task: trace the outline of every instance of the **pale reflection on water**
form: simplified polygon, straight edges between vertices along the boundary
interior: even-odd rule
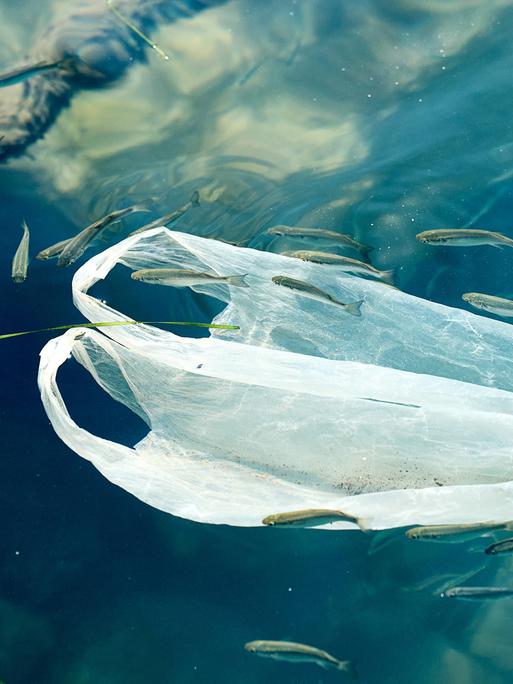
[[[21,159],[14,165],[36,175],[49,197],[57,198],[78,225],[129,198],[153,200],[156,213],[180,204],[194,186],[204,188],[213,200],[199,224],[192,215],[183,219],[184,229],[248,241],[274,222],[342,228],[378,248],[374,255],[378,267],[400,269],[402,287],[424,295],[440,266],[435,250],[417,245],[414,233],[433,226],[473,225],[478,218],[493,229],[508,229],[507,219],[495,211],[507,188],[508,164],[513,153],[502,113],[507,106],[508,58],[505,40],[509,10],[506,3],[395,4],[393,10],[378,3],[299,2],[257,3],[249,1],[228,4],[161,28],[154,38],[173,56],[169,63],[150,53],[147,64],[135,64],[120,84],[105,90],[81,92],[43,141],[32,147],[33,160]],[[477,265],[473,254],[443,256],[455,266],[465,257],[465,272],[475,281]],[[496,70],[481,56],[493,53],[505,68]],[[499,254],[484,257],[502,263]],[[446,293],[457,301],[459,293]]]

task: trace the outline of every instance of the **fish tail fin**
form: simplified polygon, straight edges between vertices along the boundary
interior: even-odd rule
[[[364,302],[364,300],[358,300],[360,301],[353,302],[345,305],[345,310],[350,314],[354,316],[361,317],[361,307]]]
[[[496,238],[497,242],[491,242],[487,244],[491,244],[490,245],[500,249],[504,249],[504,245],[505,246],[513,247],[513,241],[510,237],[506,236],[499,232],[493,232],[492,235]]]
[[[131,213],[139,212],[143,212],[147,213],[152,211],[142,204],[136,204],[131,207]]]
[[[356,517],[355,522],[357,524],[361,531],[365,532],[369,532],[370,530],[365,520],[361,518],[357,518]]]
[[[336,668],[341,671],[349,675],[353,679],[358,679],[359,675],[355,665],[352,660],[347,660],[343,661],[338,661]]]
[[[57,267],[62,268],[67,267],[73,264],[81,255],[69,254],[65,253],[65,250],[59,254],[57,261]]]
[[[248,274],[242,274],[244,275],[229,276],[227,279],[228,283],[234,286],[246,288],[250,287],[247,283],[245,279]]]
[[[388,284],[393,285],[394,285],[394,270],[392,269],[393,270],[382,271],[381,274],[381,279]]]
[[[199,191],[195,190],[192,194],[190,198],[191,205],[194,206],[201,206],[200,202],[200,198]]]
[[[64,58],[56,65],[58,69],[69,73],[98,81],[104,81],[108,79],[107,74],[91,66],[78,55],[71,55]]]
[[[77,63],[80,59],[76,56],[66,56],[55,64],[56,68],[64,70],[69,70],[75,68]]]

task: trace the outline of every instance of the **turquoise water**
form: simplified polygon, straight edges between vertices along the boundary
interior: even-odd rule
[[[460,294],[473,290],[513,297],[509,250],[436,249],[417,243],[415,233],[434,227],[483,227],[513,236],[511,183],[513,152],[510,114],[513,12],[508,2],[339,2],[323,0],[227,2],[179,21],[160,24],[150,35],[171,57],[167,62],[150,50],[109,87],[78,91],[45,135],[21,156],[1,165],[0,321],[5,332],[81,321],[70,299],[72,269],[58,270],[52,262],[32,261],[26,283],[17,287],[10,280],[10,264],[25,216],[32,230],[32,253],[70,235],[108,211],[143,200],[152,210],[149,220],[180,206],[200,187],[203,205],[185,215],[176,228],[275,252],[294,248],[288,239],[269,239],[263,231],[275,224],[318,226],[345,232],[374,247],[373,265],[396,271],[398,286],[407,293],[466,309]],[[409,542],[401,530],[379,533],[330,533],[295,530],[243,529],[198,524],[159,513],[112,485],[57,438],[41,406],[35,380],[40,349],[49,336],[40,335],[1,342],[3,452],[1,460],[3,528],[0,571],[0,678],[8,684],[115,684],[213,682],[330,682],[342,677],[337,672],[261,659],[244,652],[243,643],[255,639],[283,639],[314,644],[341,658],[354,658],[363,682],[495,684],[512,681],[511,603],[454,603],[439,597],[441,584],[484,567],[469,583],[507,585],[511,583],[511,561],[481,554],[489,540],[450,545]],[[81,368],[71,362],[60,371],[60,386],[75,422],[99,435],[131,445],[145,434],[144,423],[110,400]],[[24,60],[49,23],[66,26],[69,3],[61,1],[14,3],[0,2],[0,69],[5,70]],[[122,311],[150,319],[209,320],[220,305],[191,291],[173,297],[126,290],[115,273],[94,292]],[[135,215],[124,221],[119,233],[95,245],[95,252],[139,225]],[[21,96],[21,86],[1,90],[2,109]]]

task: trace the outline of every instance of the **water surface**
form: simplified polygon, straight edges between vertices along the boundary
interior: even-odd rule
[[[294,248],[289,239],[264,236],[266,228],[280,223],[339,229],[374,247],[373,265],[396,270],[398,285],[406,292],[465,309],[460,294],[471,290],[511,297],[511,255],[507,249],[438,249],[416,243],[415,233],[435,227],[483,227],[513,236],[511,91],[513,10],[508,2],[341,2],[333,0],[240,0],[158,28],[153,37],[172,57],[168,63],[151,51],[110,89],[81,91],[45,137],[30,148],[29,154],[0,167],[0,280],[0,319],[5,332],[81,321],[69,297],[72,269],[58,271],[52,263],[32,262],[26,284],[17,287],[10,281],[10,261],[19,241],[23,216],[32,228],[32,252],[64,238],[106,212],[139,201],[147,202],[154,218],[186,202],[194,189],[201,188],[203,204],[176,223],[177,229],[274,251]],[[260,638],[304,641],[356,660],[364,682],[498,684],[512,680],[511,605],[506,601],[488,605],[442,601],[436,590],[449,577],[485,566],[472,582],[510,584],[510,560],[486,558],[479,551],[487,542],[447,545],[408,542],[399,531],[378,534],[390,543],[380,546],[375,534],[228,528],[196,524],[157,512],[112,485],[55,437],[41,406],[34,378],[44,335],[2,342],[3,526],[0,572],[0,676],[8,684],[136,684],[150,682],[337,682],[337,673],[256,658],[243,651],[244,642]],[[60,383],[74,420],[96,434],[131,445],[145,434],[142,422],[104,395],[82,369],[72,362],[62,369]],[[9,68],[23,58],[46,25],[65,13],[66,3],[57,1],[14,3],[0,2],[0,68]],[[220,305],[191,291],[139,301],[114,275],[98,292],[119,309],[160,318],[209,320]],[[119,236],[138,226],[135,215],[125,221]]]

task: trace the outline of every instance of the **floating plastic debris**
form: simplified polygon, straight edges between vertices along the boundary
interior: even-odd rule
[[[376,529],[414,525],[467,524],[510,520],[513,501],[513,468],[510,455],[513,438],[513,329],[509,324],[430,302],[335,269],[160,228],[130,237],[90,259],[76,273],[72,284],[75,304],[87,320],[127,320],[131,316],[115,310],[88,294],[88,289],[119,263],[132,270],[171,266],[200,271],[248,273],[246,289],[219,283],[192,285],[194,291],[216,297],[228,304],[212,323],[239,326],[240,330],[212,331],[209,338],[191,339],[147,325],[106,327],[100,331],[74,329],[51,341],[42,349],[39,380],[43,403],[57,434],[76,452],[93,463],[108,479],[154,507],[192,520],[237,525],[261,525],[264,518],[276,512],[315,509],[340,510]],[[104,390],[148,422],[149,434],[132,448],[93,436],[71,420],[56,383],[57,368],[71,355],[89,371]],[[364,300],[361,318],[346,315],[343,309],[310,299],[272,283],[276,273],[303,281],[346,301]],[[346,520],[329,524],[329,529],[358,528],[354,523]]]

